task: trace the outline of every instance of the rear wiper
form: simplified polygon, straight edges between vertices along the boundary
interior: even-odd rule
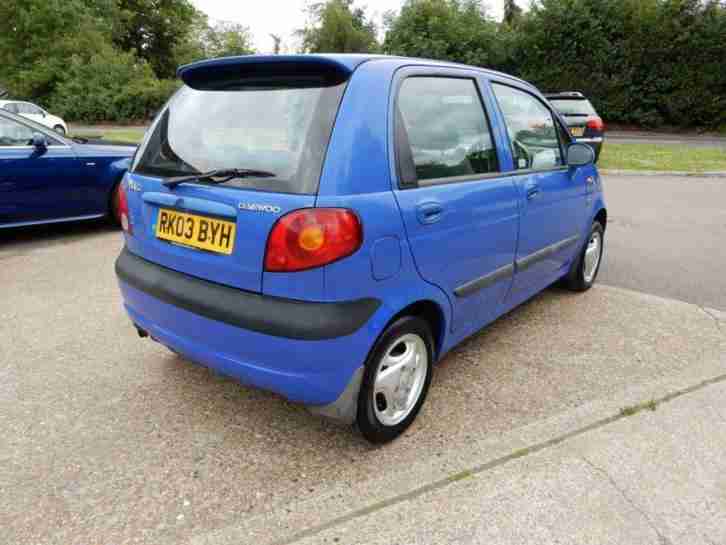
[[[203,181],[214,184],[222,184],[236,178],[243,178],[258,177],[262,178],[271,177],[276,177],[276,174],[268,171],[249,169],[216,169],[207,172],[166,178],[162,183],[169,188],[174,188],[182,183],[193,181]]]

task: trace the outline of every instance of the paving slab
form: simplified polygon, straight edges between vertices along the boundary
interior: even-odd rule
[[[297,533],[443,479],[449,479],[476,466],[580,428],[634,404],[692,384],[694,369],[702,380],[718,375],[726,345],[724,330],[713,316],[693,305],[600,285],[582,296],[553,288],[493,324],[454,351],[436,369],[431,394],[415,426],[399,440],[383,447],[372,447],[350,431],[317,418],[271,394],[250,389],[179,358],[153,342],[139,340],[123,312],[111,266],[122,245],[119,233],[100,227],[72,228],[68,237],[37,230],[0,242],[0,425],[0,543],[27,544],[110,543],[264,543],[293,538]],[[595,475],[594,470],[579,463],[572,469],[583,478]]]
[[[554,543],[563,544],[640,544],[723,543],[726,535],[726,459],[722,456],[726,445],[726,421],[721,415],[726,395],[726,377],[721,381],[660,405],[653,412],[647,411],[625,417],[582,434],[552,448],[477,472],[450,484],[331,526],[287,543],[404,544]]]

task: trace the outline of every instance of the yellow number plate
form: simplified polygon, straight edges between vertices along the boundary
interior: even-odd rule
[[[574,127],[570,129],[571,131],[572,136],[576,137],[580,137],[583,136],[584,132],[584,128],[580,127]]]
[[[161,208],[158,212],[155,233],[158,238],[204,250],[228,255],[232,253],[235,239],[236,223],[230,222]]]

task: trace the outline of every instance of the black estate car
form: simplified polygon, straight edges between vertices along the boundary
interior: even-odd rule
[[[605,125],[589,100],[581,92],[560,92],[547,94],[545,96],[564,118],[572,135],[577,141],[589,144],[595,152],[596,161],[599,157],[605,136]]]

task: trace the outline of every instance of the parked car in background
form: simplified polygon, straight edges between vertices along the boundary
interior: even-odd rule
[[[572,135],[577,141],[589,144],[595,152],[596,160],[599,158],[605,137],[605,124],[589,100],[580,92],[547,93],[545,96],[564,118]]]
[[[272,390],[321,414],[357,425],[365,437],[374,443],[392,440],[411,424],[426,398],[434,364],[462,340],[558,280],[577,292],[587,290],[595,282],[602,256],[607,217],[592,148],[572,140],[560,117],[532,85],[510,76],[478,68],[426,60],[364,55],[238,56],[201,62],[179,68],[184,85],[154,120],[122,185],[120,209],[126,244],[115,265],[126,310],[141,337],[150,337],[185,357],[260,388]]]
[[[68,126],[62,118],[52,115],[42,108],[30,102],[18,101],[0,100],[0,108],[31,120],[50,128],[63,135],[68,134]]]
[[[118,188],[121,180],[130,165],[130,159],[136,148],[128,145],[112,145],[107,142],[90,142],[84,139],[69,139],[44,126],[0,108],[0,228],[56,222],[90,219],[108,216],[118,220]]]

